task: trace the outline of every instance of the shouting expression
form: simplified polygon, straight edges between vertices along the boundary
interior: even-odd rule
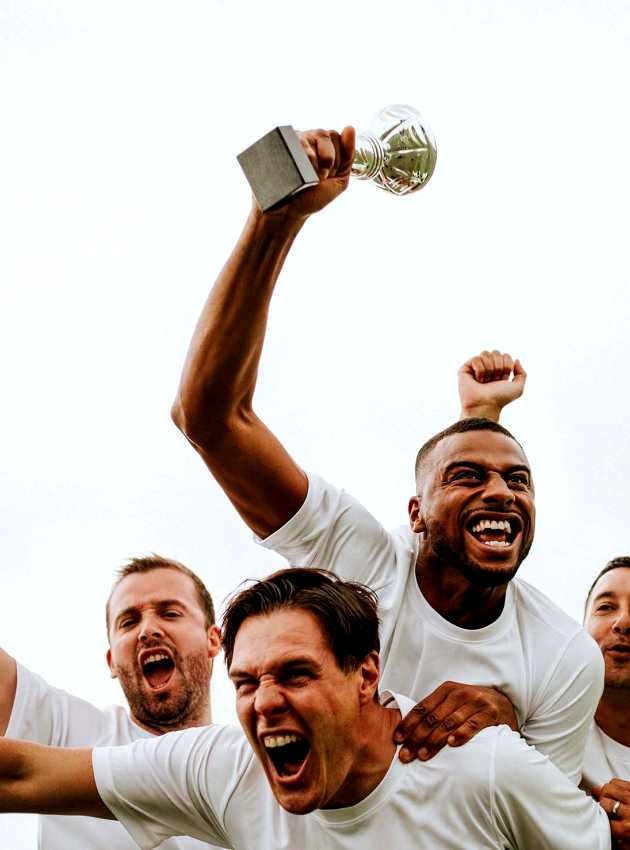
[[[142,727],[154,731],[166,731],[209,722],[209,687],[212,659],[220,649],[217,626],[208,628],[191,577],[172,569],[159,568],[147,572],[128,575],[116,587],[110,599],[110,647],[107,659],[113,677],[119,678],[133,717]]]
[[[274,795],[282,807],[295,814],[304,814],[316,809],[350,804],[354,783],[353,770],[357,756],[354,741],[361,707],[373,699],[378,677],[378,656],[372,652],[356,671],[346,672],[339,667],[316,616],[307,610],[296,608],[283,608],[268,614],[250,616],[240,627],[236,637],[229,675],[236,688],[237,713],[242,726],[265,772]]]
[[[533,539],[535,514],[533,485],[527,460],[520,446],[512,439],[503,434],[486,430],[453,434],[441,440],[425,459],[420,470],[417,496],[410,500],[409,511],[412,530],[423,533],[421,553],[455,568],[472,584],[489,587],[505,584],[513,577],[529,550]]]

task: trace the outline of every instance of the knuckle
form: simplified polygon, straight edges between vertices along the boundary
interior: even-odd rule
[[[435,713],[431,712],[429,712],[426,716],[425,720],[428,725],[432,727],[436,726],[439,722],[438,718]]]

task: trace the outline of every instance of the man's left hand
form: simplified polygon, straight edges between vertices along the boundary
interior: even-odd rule
[[[506,724],[518,732],[516,716],[511,702],[504,694],[493,688],[445,682],[413,708],[399,724],[394,734],[394,742],[404,744],[400,751],[400,761],[409,762],[415,759],[428,760],[446,745],[459,746],[467,742],[482,729],[489,726]]]
[[[591,793],[598,801],[609,817],[614,850],[630,850],[630,782],[619,779],[613,779],[602,787],[593,789]]]

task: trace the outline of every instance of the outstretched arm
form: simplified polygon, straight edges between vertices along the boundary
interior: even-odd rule
[[[48,814],[80,815],[112,819],[112,815],[99,796],[96,786],[92,767],[91,750],[47,747],[36,744],[4,738],[0,742],[0,812],[22,812]]]
[[[300,193],[280,209],[263,213],[254,205],[238,243],[215,283],[198,322],[187,356],[179,389],[172,411],[173,420],[199,453],[244,520],[256,534],[264,538],[283,525],[299,508],[306,497],[307,478],[279,441],[256,415],[252,406],[258,368],[264,340],[269,306],[275,284],[291,245],[307,218],[331,202],[347,187],[354,150],[354,130],[348,126],[341,134],[316,130],[301,135],[302,144],[320,178],[320,184]]]
[[[518,359],[514,361],[510,355],[496,350],[491,352],[485,351],[467,361],[458,371],[458,387],[461,405],[460,419],[477,417],[489,419],[498,422],[503,407],[520,397],[523,393],[526,380],[526,373]]]
[[[13,708],[16,691],[17,677],[16,663],[14,659],[0,648],[0,736],[4,735],[7,729]]]

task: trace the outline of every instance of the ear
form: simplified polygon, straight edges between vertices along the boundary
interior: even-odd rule
[[[106,655],[106,659],[110,672],[111,678],[113,679],[117,678],[117,674],[114,663],[112,657],[111,648],[108,648]]]
[[[221,649],[220,629],[216,624],[207,629],[208,643],[208,654],[209,660],[214,659]]]
[[[360,670],[361,676],[359,692],[359,700],[361,706],[372,702],[377,691],[380,675],[380,660],[379,655],[376,651],[372,651],[366,657],[360,665]]]
[[[421,533],[426,530],[426,526],[424,520],[421,515],[421,504],[419,496],[414,496],[409,499],[408,508],[409,520],[411,529],[416,533]]]

